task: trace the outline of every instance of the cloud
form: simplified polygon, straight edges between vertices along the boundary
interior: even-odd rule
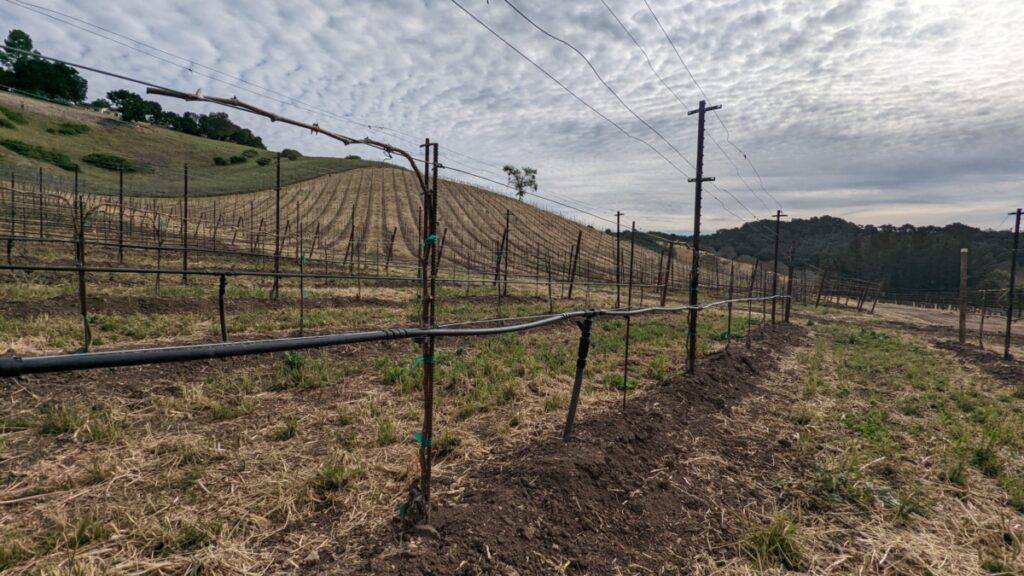
[[[805,216],[841,212],[859,223],[941,223],[954,219],[981,226],[995,225],[1011,207],[1024,202],[1020,153],[1024,133],[1024,35],[1024,4],[987,0],[964,5],[936,0],[770,0],[712,3],[695,0],[649,0],[707,97],[725,108],[709,121],[706,172],[719,178],[704,206],[710,227],[739,225],[732,214],[765,216],[776,203],[760,189],[761,181],[790,214]],[[264,107],[360,137],[369,135],[411,148],[427,136],[442,143],[442,161],[499,179],[503,163],[536,166],[542,190],[610,214],[619,208],[644,228],[688,231],[692,217],[692,185],[656,155],[593,114],[446,0],[291,0],[176,0],[159,3],[122,0],[114,11],[102,0],[39,3],[186,58],[185,62],[157,52],[155,58],[94,35],[5,2],[0,7],[4,23],[27,30],[43,53],[96,65],[188,91],[239,96]],[[513,0],[526,14],[585,53],[623,99],[693,161],[696,123],[650,71],[641,54],[599,0]],[[689,166],[616,102],[575,54],[536,31],[501,1],[459,1],[598,109],[690,172]],[[702,96],[641,0],[605,0],[646,50],[659,73],[689,108]],[[232,112],[274,148],[295,147],[308,154],[375,154],[339,148],[336,142]],[[91,97],[125,84],[88,74]],[[168,109],[210,111],[210,106],[161,101]],[[252,84],[209,72],[190,63],[211,67]],[[756,175],[736,147],[746,152],[758,170]]]

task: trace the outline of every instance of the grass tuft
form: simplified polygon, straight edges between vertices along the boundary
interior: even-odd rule
[[[762,571],[778,567],[793,571],[802,571],[806,569],[807,562],[804,554],[795,538],[797,526],[788,516],[782,514],[774,516],[768,524],[749,527],[747,535],[742,544],[742,548],[748,557],[757,568]]]

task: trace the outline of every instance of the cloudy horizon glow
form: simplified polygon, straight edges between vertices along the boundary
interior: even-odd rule
[[[719,190],[705,200],[704,225],[709,229],[741,225],[717,200],[744,219],[766,218],[778,202],[792,218],[829,214],[864,224],[940,224],[959,222],[988,229],[1002,223],[1007,212],[1024,202],[1024,34],[1024,2],[988,0],[970,3],[939,1],[760,0],[750,1],[648,0],[713,104],[730,132],[709,116],[708,129],[738,167],[740,176],[718,147],[708,140],[705,171],[748,208]],[[645,229],[685,232],[691,229],[693,187],[663,160],[585,108],[447,0],[354,0],[329,2],[254,0],[176,0],[159,3],[123,0],[115,5],[97,0],[33,1],[40,7],[53,9],[277,92],[276,100],[299,100],[326,114],[249,93],[234,80],[158,53],[168,63],[139,52],[131,41],[100,39],[83,23],[63,24],[9,0],[0,4],[6,27],[26,30],[41,53],[115,71],[185,91],[239,97],[270,110],[357,137],[372,136],[410,149],[414,144],[390,131],[368,131],[362,122],[441,142],[441,161],[496,177],[504,163],[537,167],[541,190],[598,211],[607,218],[619,209]],[[584,53],[622,98],[693,162],[696,122],[651,72],[639,51],[600,0],[512,0],[525,14]],[[692,176],[690,167],[615,100],[576,54],[534,29],[502,0],[459,0],[467,8],[616,123],[655,146]],[[690,108],[702,97],[641,0],[604,0],[648,53],[656,70]],[[272,148],[296,147],[307,154],[379,156],[233,111],[231,117],[257,134]],[[116,88],[142,89],[86,72],[90,100]],[[157,98],[168,110],[207,112],[217,108]],[[770,195],[762,192],[758,179],[727,138],[748,153]],[[484,161],[489,169],[454,152],[452,148]]]

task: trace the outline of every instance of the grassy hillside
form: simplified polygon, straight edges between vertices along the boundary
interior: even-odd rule
[[[79,164],[81,181],[89,191],[99,193],[116,190],[118,176],[116,170],[97,167],[82,159],[92,154],[109,155],[126,160],[135,170],[125,177],[127,191],[135,195],[180,195],[183,165],[190,165],[190,191],[196,196],[260,190],[274,185],[274,162],[261,167],[257,160],[274,158],[275,152],[262,150],[242,163],[217,166],[214,159],[241,156],[250,148],[244,146],[193,136],[146,124],[121,122],[115,114],[50,103],[0,91],[0,165],[6,181],[12,168],[30,180],[42,167],[48,177],[69,179],[72,164]],[[327,157],[302,157],[295,160],[283,160],[282,179],[286,185],[326,174],[379,164],[374,162]]]

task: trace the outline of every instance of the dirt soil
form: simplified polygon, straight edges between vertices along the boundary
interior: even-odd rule
[[[1020,385],[1024,384],[1024,362],[1015,359],[1004,360],[1002,354],[994,351],[980,349],[976,346],[960,343],[956,341],[940,341],[935,343],[936,347],[953,352],[961,360],[974,365],[991,376],[1007,384]]]
[[[617,409],[589,415],[584,404],[573,441],[565,445],[557,433],[535,444],[510,448],[481,464],[461,478],[436,478],[432,528],[421,528],[410,535],[394,526],[383,534],[367,534],[366,541],[376,543],[363,550],[360,562],[321,563],[315,573],[459,575],[568,574],[681,573],[689,559],[738,537],[729,512],[755,505],[764,496],[741,479],[770,477],[778,456],[792,448],[768,430],[733,430],[729,425],[730,410],[752,394],[769,392],[763,387],[789,349],[807,342],[805,329],[791,325],[769,329],[746,350],[742,345],[702,358],[696,377],[678,377],[629,400],[624,413]]]

